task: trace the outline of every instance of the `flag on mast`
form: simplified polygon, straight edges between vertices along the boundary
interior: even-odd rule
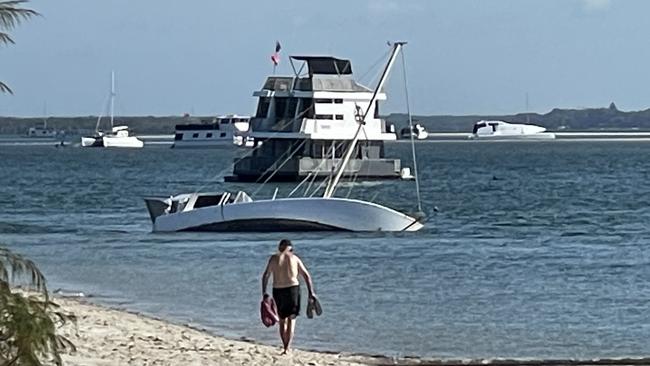
[[[275,67],[276,66],[278,65],[280,61],[280,57],[279,53],[281,49],[281,45],[279,41],[276,41],[275,52],[272,54],[271,59]]]

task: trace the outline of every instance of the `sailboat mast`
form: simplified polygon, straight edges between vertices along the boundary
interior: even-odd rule
[[[47,101],[44,101],[43,112],[43,129],[47,130],[47,118],[48,120],[47,113]]]
[[[110,116],[111,130],[114,126],[114,108],[115,88],[115,74],[113,70],[111,73],[111,81],[110,102]]]
[[[525,93],[525,97],[526,119],[526,123],[529,124],[529,96],[528,92]]]
[[[362,128],[365,123],[365,119],[368,114],[375,103],[377,96],[381,90],[387,78],[401,48],[407,43],[405,42],[394,42],[392,53],[371,98],[365,111],[361,119],[358,124],[358,127],[353,138],[350,143],[344,154],[343,160],[340,164],[334,177],[328,184],[324,193],[324,198],[330,198],[334,193],[341,177],[356,146]]]

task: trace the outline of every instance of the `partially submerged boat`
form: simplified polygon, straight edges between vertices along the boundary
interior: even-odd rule
[[[468,138],[472,139],[499,140],[541,139],[555,139],[555,133],[546,132],[545,127],[527,124],[518,124],[495,120],[482,120],[475,123],[472,133]]]
[[[355,199],[333,197],[339,182],[357,146],[366,118],[374,105],[399,52],[405,43],[393,44],[392,52],[381,77],[364,111],[359,111],[357,118],[357,129],[330,177],[321,197],[313,197],[313,193],[302,197],[273,198],[268,199],[254,200],[246,192],[195,193],[183,194],[167,197],[146,197],[145,200],[153,226],[153,232],[194,231],[236,231],[253,232],[333,230],[342,231],[417,231],[423,227],[423,214],[406,214],[376,203]],[[419,186],[416,179],[416,185],[419,205]],[[309,175],[301,184],[310,179]]]
[[[115,77],[114,73],[111,73],[111,88],[108,102],[110,107],[110,123],[111,129],[108,131],[104,131],[100,130],[100,126],[102,117],[101,115],[98,117],[94,134],[90,136],[81,136],[81,147],[134,148],[141,148],[145,145],[143,141],[134,136],[130,135],[129,129],[127,125],[114,126],[114,109],[115,87]]]

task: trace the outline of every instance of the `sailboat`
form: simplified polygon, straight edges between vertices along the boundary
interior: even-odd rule
[[[92,136],[81,136],[81,147],[106,147],[129,148],[142,148],[144,145],[143,141],[129,134],[128,126],[122,125],[118,126],[114,126],[114,101],[116,93],[115,92],[115,75],[113,71],[111,74],[111,88],[109,97],[110,111],[110,122],[111,130],[106,132],[102,131],[99,129],[102,117],[101,113],[98,117],[96,125],[95,132]]]
[[[166,197],[144,197],[155,232],[194,231],[207,231],[224,232],[229,231],[252,232],[305,231],[417,231],[423,227],[423,214],[407,214],[376,203],[355,199],[334,197],[337,187],[361,135],[366,117],[373,114],[377,98],[399,53],[406,42],[397,42],[392,45],[392,52],[371,98],[365,107],[365,111],[358,108],[358,126],[354,137],[348,145],[336,169],[328,180],[322,197],[290,197],[253,200],[245,191],[213,193],[189,193]]]

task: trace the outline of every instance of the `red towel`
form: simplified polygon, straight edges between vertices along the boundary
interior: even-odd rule
[[[277,308],[273,298],[265,294],[260,306],[260,311],[261,319],[264,325],[268,327],[275,325],[279,320],[277,312]]]

